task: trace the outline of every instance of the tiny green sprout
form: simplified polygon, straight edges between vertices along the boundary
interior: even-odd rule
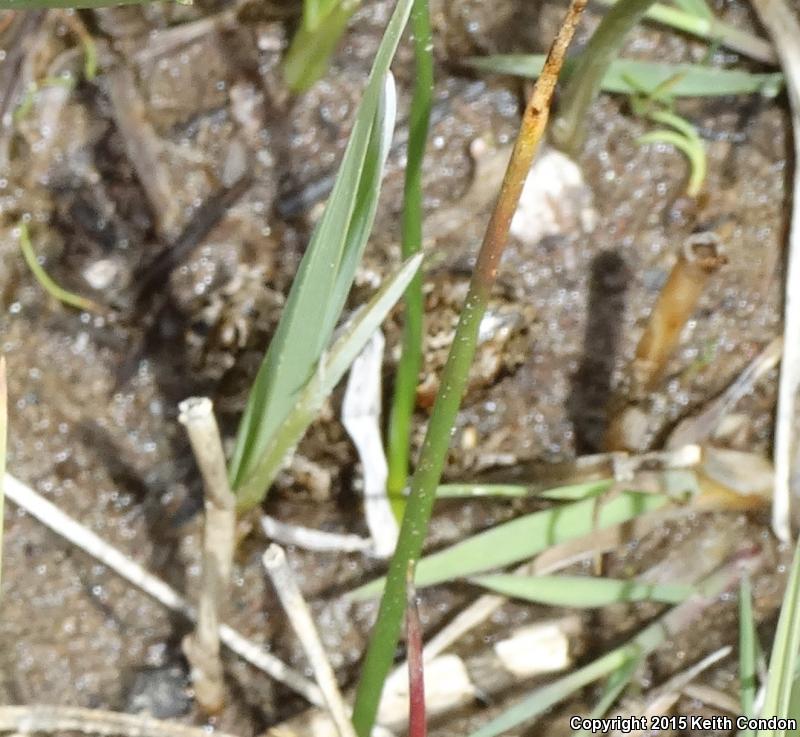
[[[696,197],[701,191],[707,172],[707,159],[704,145],[694,126],[688,121],[673,111],[674,98],[671,92],[682,80],[683,74],[678,72],[660,83],[648,91],[630,74],[625,74],[625,80],[636,92],[630,95],[629,101],[632,112],[637,116],[668,127],[652,131],[636,139],[640,144],[653,143],[665,143],[673,146],[685,155],[690,165],[690,173],[686,188],[686,194],[691,197]]]
[[[24,222],[20,222],[18,226],[20,248],[27,264],[33,275],[45,291],[51,296],[60,302],[80,310],[97,313],[103,313],[103,308],[92,300],[73,293],[59,286],[46,272],[39,262],[32,246],[27,226]]]

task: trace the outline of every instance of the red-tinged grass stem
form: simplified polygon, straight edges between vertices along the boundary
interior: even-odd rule
[[[406,632],[407,656],[409,675],[409,720],[408,737],[427,737],[427,722],[424,683],[424,673],[422,631],[417,602],[417,596],[414,580],[415,561],[409,561],[407,572],[406,591]]]
[[[467,296],[444,370],[418,463],[410,484],[410,494],[403,520],[396,550],[391,562],[377,619],[363,665],[352,720],[360,737],[369,737],[374,722],[384,683],[392,664],[405,608],[405,579],[409,561],[418,559],[424,542],[435,496],[449,446],[451,433],[467,382],[469,368],[474,356],[479,326],[485,311],[506,241],[511,220],[518,204],[523,185],[545,130],[554,89],[570,42],[587,0],[572,1],[524,112],[521,126],[493,213],[480,249]]]

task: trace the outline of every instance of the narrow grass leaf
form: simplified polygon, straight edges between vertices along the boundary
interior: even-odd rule
[[[674,0],[676,5],[682,10],[687,13],[703,19],[711,20],[715,17],[704,0]]]
[[[332,0],[324,2],[305,0],[303,21],[293,38],[283,63],[284,78],[288,87],[296,93],[306,90],[326,73],[332,56],[347,26],[348,21],[360,4],[360,0]]]
[[[697,587],[702,593],[674,607],[640,632],[626,643],[577,670],[535,691],[473,733],[468,737],[495,737],[539,716],[556,704],[564,700],[580,689],[601,678],[629,667],[632,662],[641,660],[674,635],[676,631],[687,626],[701,615],[705,608],[712,603],[720,592],[732,584],[740,574],[740,564],[732,564],[702,581]]]
[[[92,300],[73,293],[58,285],[47,273],[39,263],[31,242],[26,223],[18,224],[20,247],[27,265],[41,287],[53,298],[62,303],[80,310],[98,313],[105,311],[99,305]]]
[[[304,385],[309,381],[335,327],[351,285],[373,221],[395,116],[395,90],[388,69],[410,12],[412,0],[399,0],[380,44],[335,183],[323,216],[315,229],[292,286],[283,314],[253,386],[239,430],[229,473],[232,486],[237,492],[244,480],[250,476],[277,431],[281,428]]]
[[[655,2],[644,15],[646,19],[701,38],[713,44],[719,44],[764,64],[777,65],[778,61],[774,50],[769,41],[718,19],[712,15],[703,17],[671,5]],[[598,0],[600,5],[608,7],[614,4],[616,0]]]
[[[663,143],[673,146],[684,154],[689,162],[690,168],[689,178],[686,187],[686,194],[691,197],[696,197],[699,193],[706,176],[706,159],[705,148],[696,133],[691,138],[674,131],[663,129],[659,129],[640,136],[637,140],[640,144]]]
[[[530,514],[494,527],[420,560],[416,568],[416,582],[418,586],[426,586],[457,578],[470,576],[517,562],[530,557],[550,546],[623,522],[662,506],[669,501],[666,496],[633,492],[625,492],[608,501],[598,498],[585,500]],[[381,578],[355,590],[351,595],[361,600],[380,594],[386,578]]]
[[[601,82],[601,89],[606,92],[618,94],[636,94],[642,89],[654,89],[673,79],[670,91],[673,97],[694,97],[760,93],[770,98],[778,94],[783,84],[783,75],[779,73],[753,73],[736,69],[723,69],[691,64],[675,64],[625,59],[615,59]],[[469,58],[466,62],[471,67],[487,72],[534,78],[540,74],[544,59],[542,55],[511,54]],[[573,59],[565,67],[566,76],[575,65]]]
[[[328,353],[324,355],[314,375],[297,396],[296,400],[279,432],[275,434],[250,475],[244,479],[237,492],[238,505],[242,509],[247,509],[260,501],[265,490],[280,470],[286,458],[292,451],[318,413],[324,401],[330,394],[392,308],[400,298],[421,265],[422,254],[407,260],[395,274],[386,281],[365,306],[359,309],[345,325]]]
[[[800,648],[800,541],[798,541],[794,554],[774,641],[769,665],[765,701],[760,717],[789,717],[792,693],[798,662],[798,652]],[[758,730],[759,737],[777,737],[786,734],[786,730]]]
[[[522,576],[506,574],[472,577],[471,582],[505,596],[548,605],[581,608],[601,607],[616,603],[648,600],[674,604],[683,601],[695,591],[693,586],[681,584],[653,584],[631,580],[622,580],[581,576]]]
[[[432,106],[434,65],[431,21],[428,0],[415,0],[411,16],[414,50],[414,85],[409,115],[409,133],[406,161],[401,229],[401,251],[404,257],[408,257],[422,249],[423,194],[422,189],[423,162],[425,155]],[[386,442],[388,467],[387,491],[396,516],[400,521],[405,508],[404,490],[408,481],[411,429],[416,400],[416,392],[422,360],[424,302],[422,278],[420,274],[409,286],[404,299],[403,330],[401,352],[394,378],[394,389],[390,408]]]
[[[531,485],[509,484],[442,484],[437,489],[437,499],[450,499],[484,497],[502,497],[515,498],[532,497],[563,501],[574,501],[596,496],[608,490],[614,482],[610,479],[602,480],[545,489],[540,489]]]
[[[753,615],[751,586],[748,577],[743,577],[739,592],[739,667],[740,695],[742,714],[750,717],[755,716],[755,702],[757,687],[757,633]],[[746,737],[753,734],[753,730],[745,730],[742,734]]]
[[[589,714],[590,719],[604,718],[625,688],[629,685],[641,662],[641,658],[634,657],[612,672],[605,684],[600,698],[595,706]],[[588,730],[580,730],[575,737],[589,737],[592,733]]]

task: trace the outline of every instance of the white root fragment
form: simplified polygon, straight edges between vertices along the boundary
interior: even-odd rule
[[[352,534],[338,534],[286,523],[264,514],[261,518],[262,529],[268,538],[282,545],[292,545],[307,550],[319,552],[338,552],[349,553],[354,552],[371,553],[373,549],[373,544],[371,540]]]
[[[306,654],[326,703],[327,708],[334,723],[339,737],[357,737],[350,718],[349,712],[338,686],[333,669],[327,657],[308,606],[304,599],[288,565],[283,549],[272,543],[263,556],[263,564],[272,581],[285,612]]]
[[[386,484],[388,475],[387,463],[381,440],[380,418],[381,410],[381,369],[385,341],[382,333],[378,329],[352,364],[342,406],[342,423],[356,446],[364,473],[364,505],[366,521],[373,541],[375,555],[382,558],[391,556],[397,543],[398,525],[389,501]]]
[[[32,489],[7,473],[4,488],[6,498],[25,510],[54,532],[96,559],[167,608],[185,617],[191,621],[196,621],[196,612],[181,594],[62,511]],[[310,703],[320,706],[325,703],[317,686],[260,646],[247,639],[228,625],[222,624],[218,627],[221,641],[235,653],[276,680],[283,683],[305,697]]]
[[[230,581],[235,540],[236,500],[229,486],[225,458],[220,435],[210,398],[188,398],[179,405],[179,420],[186,428],[196,461],[203,477],[205,491],[202,575],[196,630],[183,639],[183,650],[191,666],[191,678],[198,703],[208,713],[217,713],[223,708],[225,697],[223,666],[220,655],[219,625],[221,607],[226,599]]]
[[[784,75],[790,104],[794,143],[794,161],[792,212],[787,248],[787,271],[784,295],[784,352],[781,370],[776,417],[774,455],[775,475],[772,514],[772,527],[777,537],[786,543],[791,539],[790,518],[791,497],[790,484],[792,457],[796,448],[797,393],[800,382],[800,164],[800,60],[800,27],[795,14],[783,0],[753,0],[753,6],[772,40],[778,55]]]
[[[109,736],[118,735],[124,737],[233,737],[221,732],[210,732],[207,728],[195,727],[173,722],[156,719],[145,715],[137,715],[76,707],[41,705],[27,705],[25,706],[0,706],[0,733],[15,732],[19,734],[78,732],[85,734]]]

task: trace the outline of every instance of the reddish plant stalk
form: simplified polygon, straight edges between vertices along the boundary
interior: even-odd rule
[[[406,590],[407,605],[406,610],[406,633],[407,655],[409,675],[409,722],[408,737],[427,737],[427,721],[424,682],[424,674],[422,630],[417,602],[417,595],[414,583],[414,561],[410,561],[408,567]]]
[[[417,467],[410,483],[410,494],[403,519],[396,550],[391,562],[377,619],[363,665],[353,713],[354,726],[360,737],[369,737],[376,716],[383,685],[391,667],[400,632],[405,605],[405,582],[408,562],[419,558],[425,538],[437,487],[441,477],[453,427],[467,382],[469,367],[474,357],[479,326],[486,309],[501,257],[506,244],[511,219],[517,207],[524,182],[544,133],[554,90],[567,50],[587,0],[572,1],[524,112],[520,129],[495,207],[479,253],[466,299],[444,369]]]

